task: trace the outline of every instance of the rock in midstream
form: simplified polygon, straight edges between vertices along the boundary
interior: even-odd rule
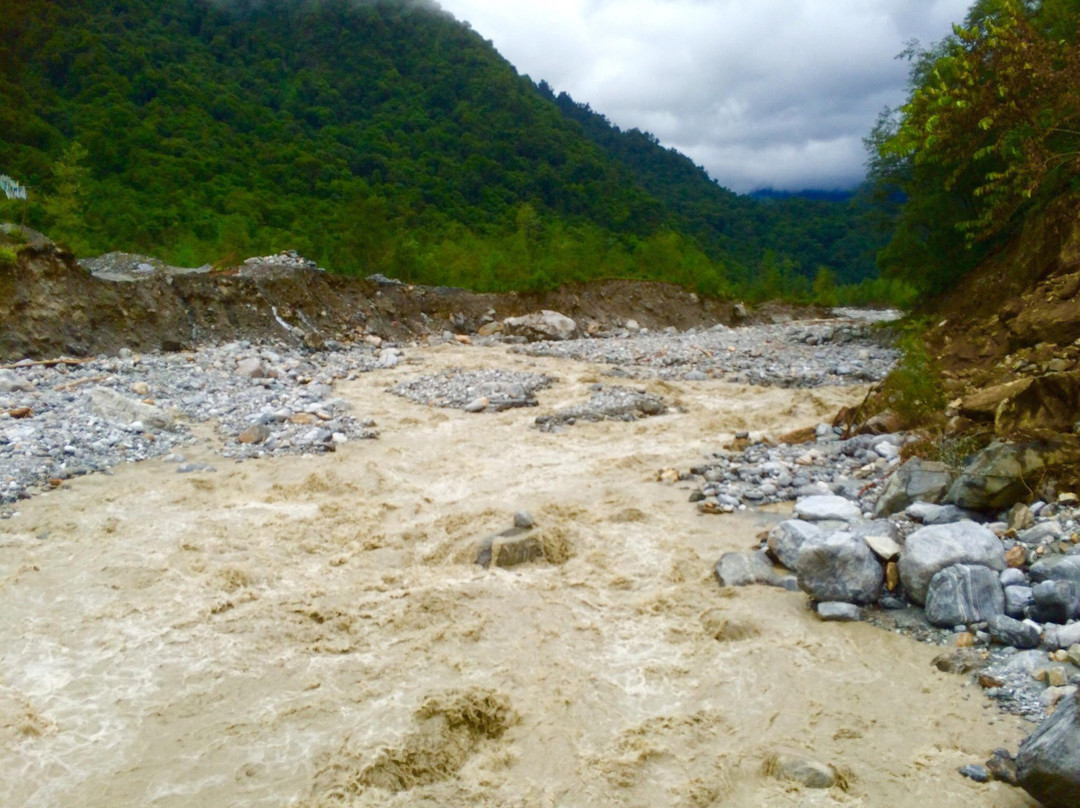
[[[592,387],[590,397],[588,401],[565,408],[551,415],[541,416],[536,419],[536,425],[543,431],[557,431],[562,425],[571,425],[579,421],[593,422],[606,420],[621,421],[633,421],[641,418],[664,414],[667,410],[667,406],[661,397],[649,393],[642,389],[632,389],[624,387],[597,384]]]
[[[468,371],[460,368],[453,368],[431,376],[424,376],[395,385],[390,392],[424,405],[460,409],[472,412],[494,412],[515,407],[537,406],[536,392],[551,385],[555,380],[550,377],[540,374],[494,368]]]

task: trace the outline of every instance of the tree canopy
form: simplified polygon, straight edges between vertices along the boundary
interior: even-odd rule
[[[883,117],[871,138],[871,171],[882,197],[900,193],[905,199],[892,240],[882,254],[883,269],[933,291],[942,290],[1004,240],[1030,215],[1050,215],[1050,202],[1080,191],[1080,48],[1077,41],[1080,0],[978,0],[951,36],[929,50],[912,50],[913,65],[908,102],[895,115]]]

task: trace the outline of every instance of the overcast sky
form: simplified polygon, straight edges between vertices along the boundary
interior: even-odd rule
[[[767,187],[787,190],[847,188],[862,180],[865,160],[862,142],[882,108],[904,102],[908,64],[894,58],[913,37],[928,45],[944,37],[963,18],[972,0],[437,0],[448,12],[469,23],[521,72],[587,103],[623,129],[637,128],[654,133],[664,144],[687,154],[725,186],[741,192]]]

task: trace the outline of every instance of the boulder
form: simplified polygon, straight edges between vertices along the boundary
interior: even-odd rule
[[[577,336],[579,332],[577,323],[573,320],[560,313],[549,310],[543,310],[519,317],[506,318],[503,322],[504,332],[513,335],[523,337],[530,341],[559,341],[571,339]]]
[[[982,389],[970,395],[963,399],[959,408],[962,415],[977,421],[993,421],[1000,404],[1004,401],[1026,389],[1031,383],[1031,379],[1025,378]]]
[[[173,430],[176,425],[172,415],[157,407],[138,400],[129,399],[114,390],[104,387],[97,387],[89,392],[90,409],[108,422],[125,427],[140,421],[146,427],[163,430]]]
[[[1037,483],[1040,475],[1047,465],[1057,461],[1056,453],[1046,444],[1018,444],[995,441],[975,455],[964,468],[949,489],[944,501],[969,509],[979,511],[992,511],[1010,507],[1016,502],[1026,498]]]
[[[1075,695],[1060,703],[1054,713],[1048,718],[1021,744],[1017,759],[1017,775],[1020,785],[1046,808],[1074,808],[1080,804],[1080,702]]]
[[[485,539],[481,542],[476,561],[478,565],[485,567],[493,566],[503,568],[509,568],[545,558],[544,549],[538,536],[529,529],[515,527]]]
[[[27,392],[33,392],[35,389],[33,383],[18,376],[11,370],[0,370],[0,393]]]
[[[1033,588],[1033,618],[1039,622],[1063,624],[1069,620],[1080,616],[1080,585],[1070,580],[1049,580],[1035,584]]]
[[[261,360],[257,357],[248,357],[237,362],[235,371],[238,376],[251,379],[260,379],[266,377],[266,369]]]
[[[775,568],[764,550],[746,552],[730,552],[723,555],[715,566],[715,576],[722,587],[760,584],[780,587],[790,589],[794,588],[794,578],[789,575],[783,575]]]
[[[927,594],[925,606],[926,619],[933,625],[940,627],[949,627],[980,622],[1004,613],[1004,596],[997,573],[985,566],[969,565],[952,565],[937,572],[931,580]]]
[[[1029,384],[1016,392],[1001,403],[995,413],[995,431],[1000,435],[1016,434],[1021,431],[1043,431],[1071,433],[1080,411],[1080,372],[1052,373],[1031,379]]]
[[[951,504],[944,505],[922,502],[915,502],[903,510],[906,517],[926,525],[935,525],[948,524],[965,519],[971,519],[974,514]]]
[[[771,530],[768,537],[768,548],[772,555],[785,567],[791,570],[795,570],[799,552],[802,546],[808,539],[815,538],[821,536],[821,531],[815,524],[799,519],[792,519],[780,523]]]
[[[988,632],[995,643],[1023,650],[1038,648],[1041,640],[1040,632],[1032,625],[1005,615],[997,614],[988,619]]]
[[[872,603],[880,597],[884,581],[884,570],[865,541],[846,532],[841,532],[812,538],[803,544],[796,562],[798,586],[814,600],[825,602],[832,601],[860,604]]]
[[[968,520],[955,523],[921,528],[908,536],[899,563],[899,571],[905,590],[911,599],[921,605],[925,602],[931,579],[940,570],[958,564],[984,566],[999,572],[1006,567],[1004,545],[989,529]]]
[[[1080,585],[1080,556],[1058,556],[1042,559],[1031,566],[1029,573],[1031,580],[1036,583],[1053,580],[1068,580]]]
[[[846,498],[832,495],[808,496],[798,500],[794,507],[795,517],[809,522],[832,521],[854,522],[862,519],[862,513],[858,505]]]
[[[891,476],[877,502],[875,510],[875,517],[883,517],[902,511],[916,501],[935,503],[941,502],[954,478],[945,463],[912,458],[905,463]]]
[[[791,750],[782,750],[769,756],[762,767],[765,773],[777,779],[795,782],[807,788],[820,789],[830,789],[837,781],[837,774],[834,767],[811,758],[799,752]]]
[[[1034,596],[1032,587],[1024,585],[1012,585],[1004,587],[1005,603],[1005,612],[1008,616],[1021,620],[1026,614],[1028,609],[1034,606]]]

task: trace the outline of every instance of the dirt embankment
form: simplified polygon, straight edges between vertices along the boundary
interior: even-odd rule
[[[675,285],[648,282],[612,280],[540,293],[481,294],[459,289],[382,282],[337,276],[311,268],[284,268],[270,259],[220,271],[177,270],[159,264],[139,264],[146,272],[122,280],[99,277],[78,263],[71,253],[34,233],[7,235],[6,244],[16,258],[0,265],[0,361],[112,352],[125,347],[139,351],[188,349],[201,342],[269,338],[302,341],[314,347],[328,339],[351,340],[370,333],[398,340],[445,331],[473,334],[482,324],[543,309],[553,309],[577,320],[582,327],[595,332],[622,326],[629,318],[648,328],[674,326],[678,328],[784,317],[789,313],[781,305],[746,315],[736,303],[704,299]]]

